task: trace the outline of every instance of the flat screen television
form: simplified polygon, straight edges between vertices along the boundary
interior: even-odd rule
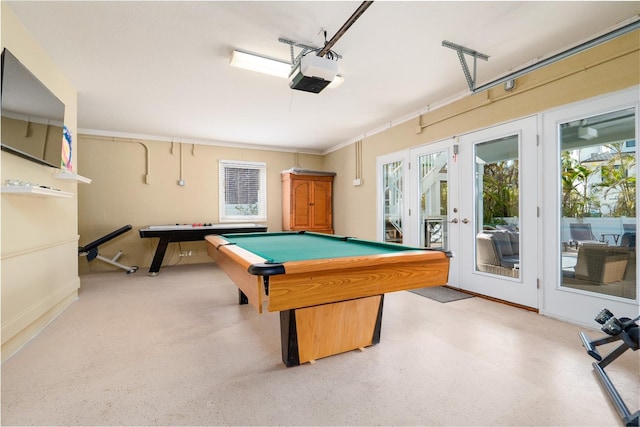
[[[5,151],[37,163],[57,168],[61,168],[63,144],[63,133],[65,105],[16,58],[10,51],[5,48],[2,53],[1,66],[1,149]]]

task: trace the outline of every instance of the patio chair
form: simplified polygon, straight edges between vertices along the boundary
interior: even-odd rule
[[[606,245],[606,242],[599,241],[592,232],[591,228],[591,224],[587,223],[570,223],[570,232],[572,241],[571,242],[577,248],[585,243],[594,244],[599,244]]]
[[[623,229],[624,233],[623,234],[620,242],[620,246],[627,247],[635,249],[636,245],[636,224],[623,224]]]
[[[497,231],[485,230],[477,235],[476,239],[477,243],[477,267],[479,271],[515,278],[519,278],[519,235],[503,231]]]
[[[583,280],[587,280],[599,284],[609,284],[624,280],[631,252],[628,248],[585,243],[579,247],[575,269],[575,278]]]

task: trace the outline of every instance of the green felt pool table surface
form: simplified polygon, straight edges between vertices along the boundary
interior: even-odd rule
[[[374,242],[332,235],[292,232],[276,233],[225,234],[221,236],[230,243],[234,244],[265,259],[270,263],[279,263],[319,259],[359,256],[378,255],[419,250],[418,248],[389,243]]]

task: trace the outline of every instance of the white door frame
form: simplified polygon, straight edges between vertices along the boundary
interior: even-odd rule
[[[538,250],[539,239],[537,210],[538,188],[538,177],[537,116],[530,116],[460,136],[459,140],[460,184],[460,259],[460,284],[463,289],[536,309],[539,305],[538,279],[539,275]],[[482,231],[475,228],[476,209],[475,178],[475,145],[494,140],[518,134],[519,181],[520,243],[520,269],[518,278],[510,278],[479,271],[476,267],[476,233]]]
[[[559,264],[560,257],[561,225],[559,219],[561,192],[559,182],[559,156],[558,125],[573,120],[626,108],[635,107],[636,115],[635,137],[638,142],[640,122],[639,117],[638,86],[619,92],[602,96],[549,111],[542,114],[543,137],[542,160],[548,166],[542,175],[542,189],[545,195],[542,213],[544,219],[543,233],[546,237],[544,247],[543,264],[541,314],[593,328],[595,324],[593,319],[602,308],[608,308],[617,317],[637,317],[640,313],[638,287],[636,293],[636,301],[627,299],[562,287],[561,268]],[[640,176],[638,164],[636,162],[636,176]],[[638,265],[638,254],[636,250],[636,265]],[[636,199],[636,213],[638,210],[638,203]],[[639,151],[636,144],[636,156]]]

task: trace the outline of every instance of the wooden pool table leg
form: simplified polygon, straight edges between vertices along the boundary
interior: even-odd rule
[[[372,345],[378,344],[380,340],[384,295],[363,298],[336,303],[298,309],[285,310],[280,312],[281,341],[282,357],[283,363],[288,367],[300,365],[300,342],[305,346],[302,353],[307,354],[302,363],[314,360],[318,357],[315,351],[320,351],[319,358]],[[345,304],[347,312],[338,310],[338,317],[334,317],[331,328],[342,327],[341,322],[357,324],[356,330],[369,330],[373,333],[367,337],[347,334],[337,339],[339,334],[330,329],[326,328],[324,324],[313,323],[314,311],[319,310],[318,318],[322,318],[331,324],[332,320],[325,316],[332,311],[331,306],[336,307]],[[304,330],[298,330],[298,323],[296,319],[296,310],[305,316],[301,324]],[[362,317],[362,311],[369,311],[373,316]],[[328,348],[336,348],[335,352],[325,350]],[[314,353],[313,357],[307,355]],[[318,344],[321,349],[316,349]]]

